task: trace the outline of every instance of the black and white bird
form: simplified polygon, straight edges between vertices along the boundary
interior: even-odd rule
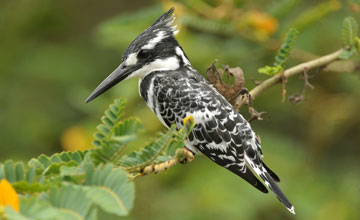
[[[254,132],[248,123],[217,90],[194,69],[175,37],[178,32],[173,24],[174,19],[173,8],[161,16],[129,45],[122,57],[121,63],[91,94],[85,102],[89,102],[112,87],[120,81],[136,77],[139,78],[139,91],[141,96],[163,124],[168,127],[175,123],[178,129],[182,128],[184,118],[193,115],[196,125],[185,142],[186,147],[195,154],[199,151],[216,163],[241,177],[262,192],[267,193],[267,187],[272,191],[291,213],[295,214],[294,208],[275,182],[279,182],[279,177],[265,165],[262,160],[263,154],[259,143]],[[256,178],[256,174],[263,182]]]

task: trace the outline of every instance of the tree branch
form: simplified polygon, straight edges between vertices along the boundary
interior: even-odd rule
[[[176,150],[175,156],[174,158],[159,164],[152,164],[145,167],[136,171],[138,172],[130,176],[130,179],[134,179],[138,177],[143,176],[150,174],[156,174],[163,171],[167,171],[170,167],[174,166],[179,163],[181,164],[185,164],[189,162],[192,162],[195,158],[192,152],[188,150],[188,149],[184,147],[185,148],[180,148]]]
[[[268,79],[264,81],[252,89],[249,93],[251,98],[254,99],[259,95],[269,88],[277,84],[282,82],[282,77],[288,78],[306,71],[316,68],[324,66],[333,62],[339,59],[339,55],[343,52],[345,51],[345,49],[341,49],[332,53],[318,58],[301,64],[295,66],[286,70],[281,74],[279,74],[275,75]],[[236,102],[240,104],[236,105],[238,108],[245,104],[243,98],[242,100],[240,96],[237,98],[240,99]]]

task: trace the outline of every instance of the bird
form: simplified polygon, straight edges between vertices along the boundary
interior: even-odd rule
[[[123,54],[120,65],[107,77],[96,88],[84,102],[88,103],[121,81],[132,78],[139,78],[139,91],[140,95],[164,126],[169,128],[172,124],[176,124],[177,129],[181,129],[186,117],[192,116],[196,124],[185,141],[185,147],[195,155],[200,152],[214,162],[239,176],[263,193],[268,193],[269,188],[291,213],[295,214],[294,207],[276,183],[280,181],[279,177],[264,163],[261,147],[256,135],[247,121],[191,64],[183,49],[175,38],[178,31],[174,22],[174,7],[155,20],[153,24],[133,40]]]

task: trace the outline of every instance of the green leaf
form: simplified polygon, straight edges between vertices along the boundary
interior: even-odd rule
[[[25,177],[27,182],[31,184],[32,183],[34,182],[35,176],[35,169],[34,167],[30,167],[26,173],[26,177]]]
[[[24,180],[25,176],[25,169],[23,163],[19,162],[15,164],[14,163],[13,161],[9,160],[4,163],[5,164],[0,164],[0,181],[2,178],[6,178],[9,182],[13,183],[15,182]]]
[[[287,34],[287,35],[285,38],[284,42],[281,46],[279,51],[275,58],[274,67],[279,66],[283,67],[284,64],[290,55],[290,51],[292,50],[294,42],[297,37],[299,33],[296,29],[292,28],[291,28]]]
[[[139,151],[133,152],[128,155],[123,156],[119,162],[121,166],[125,167],[127,171],[131,172],[135,172],[140,170],[148,165],[165,161],[175,156],[175,153],[178,148],[184,147],[184,141],[190,133],[195,125],[194,119],[191,117],[189,117],[184,120],[184,124],[182,128],[176,133],[176,125],[172,125],[167,133],[161,135]]]
[[[89,211],[91,205],[91,201],[87,199],[86,193],[83,187],[72,185],[66,185],[60,188],[53,187],[50,192],[47,198],[51,205],[75,216],[79,219],[84,219]]]
[[[20,197],[20,212],[15,212],[12,208],[8,207],[4,209],[6,217],[9,220],[28,220],[32,219],[51,220],[49,219],[55,220],[59,219],[57,220],[65,219],[63,214],[62,214],[56,209],[52,207],[49,203],[38,198],[29,198],[29,199],[22,197]],[[68,216],[67,216],[66,220],[71,220],[75,219]]]
[[[41,155],[37,158],[40,163],[42,163],[45,168],[46,168],[51,165],[51,161],[50,158],[43,154]]]
[[[30,219],[14,210],[13,208],[9,206],[5,206],[4,211],[5,216],[4,216],[6,220],[30,220]],[[1,218],[3,216],[1,215],[0,215]],[[1,212],[0,214],[2,214]]]
[[[258,71],[259,73],[271,76],[275,75],[281,72],[283,68],[280,66],[271,67],[269,66],[264,66],[266,67],[259,68]]]
[[[24,181],[20,181],[12,184],[17,193],[28,194],[36,193],[45,191],[49,189],[55,183],[31,183]]]
[[[36,158],[31,159],[28,163],[28,166],[34,168],[37,175],[49,175],[58,174],[60,171],[60,167],[63,166],[76,166],[81,163],[84,159],[85,155],[89,152],[87,151],[77,151],[75,152],[66,152],[56,153],[52,155],[49,157],[43,154]]]
[[[160,155],[162,151],[164,151],[168,144],[175,134],[176,129],[176,125],[172,125],[167,133],[162,135],[150,143],[139,151],[135,152],[133,152],[128,155],[123,156],[120,161],[121,166],[123,166],[130,170],[134,170],[148,165],[152,162]]]
[[[117,136],[109,138],[109,140],[105,141],[104,140],[101,146],[94,149],[92,149],[91,154],[92,159],[95,164],[106,163],[110,161],[112,161],[116,159],[116,154],[123,148],[125,144],[135,139],[136,136],[133,136],[128,135],[124,136]]]
[[[81,166],[61,166],[60,169],[60,174],[58,175],[63,176],[76,176],[83,175],[84,173],[84,171]]]
[[[360,38],[359,37],[355,37],[355,41],[354,45],[358,53],[359,51],[360,53]]]
[[[104,123],[97,126],[98,131],[94,135],[95,139],[93,143],[94,147],[99,147],[104,139],[112,135],[114,128],[119,121],[121,120],[126,102],[126,100],[124,99],[116,99],[113,104],[110,105],[108,110],[105,111],[105,115],[100,120]]]
[[[14,171],[14,165],[13,161],[9,160],[7,161],[6,161],[4,165],[5,177],[8,181],[12,183],[16,181],[16,175]]]
[[[98,131],[105,136],[110,133],[110,129],[108,129],[105,125],[101,124],[97,126]]]
[[[86,219],[87,220],[97,220],[98,218],[97,219],[98,213],[98,208],[94,207],[92,208],[91,208],[89,213]]]
[[[28,198],[20,197],[20,212],[18,213],[11,209],[13,208],[6,208],[5,211],[6,217],[11,220],[12,219],[28,219],[47,219],[51,220],[56,219],[61,220],[65,219],[70,220],[79,220],[92,219],[96,219],[96,210],[90,210],[91,205],[92,201],[88,199],[86,191],[84,190],[85,186],[67,185],[59,188],[57,187],[52,187],[48,195],[44,194],[44,193],[37,197]],[[85,218],[90,215],[90,218]]]
[[[133,182],[128,182],[128,177],[126,172],[119,168],[113,169],[112,164],[108,164],[102,168],[100,166],[94,170],[89,166],[86,172],[86,178],[85,184],[87,187],[85,188],[88,198],[103,210],[108,213],[115,214],[120,216],[124,216],[128,214],[133,205],[134,197],[134,186]]]
[[[269,66],[266,66],[258,69],[259,73],[271,76],[273,76],[281,72],[285,63],[290,55],[290,51],[292,50],[294,42],[297,37],[299,33],[296,29],[292,28],[291,28],[287,34],[285,38],[284,42],[281,46],[275,58],[274,66],[273,67]]]
[[[350,50],[346,50],[342,52],[339,56],[339,58],[344,60],[352,58],[356,53],[357,51],[355,47],[351,48]]]
[[[356,38],[358,35],[358,25],[356,21],[353,17],[349,16],[350,17],[346,17],[343,22],[342,32],[344,44],[347,46],[354,46]]]
[[[144,130],[144,128],[139,119],[135,118],[129,118],[122,121],[122,122],[118,124],[114,127],[114,131],[113,136],[120,136],[137,134]]]
[[[112,119],[105,117],[107,116],[103,116],[101,119],[103,123],[106,127],[110,128],[114,126],[114,124],[113,120],[110,120]]]
[[[15,168],[16,181],[21,181],[25,179],[25,173],[23,163],[16,163]]]
[[[43,171],[43,175],[50,175],[59,174],[60,172],[60,168],[63,166],[75,166],[80,165],[76,162],[74,161],[70,161],[68,162],[64,162],[56,163],[52,164]]]
[[[42,173],[45,168],[42,163],[38,160],[34,158],[33,158],[28,162],[28,166],[34,168],[37,175]]]
[[[0,180],[3,178],[5,178],[5,173],[3,164],[0,163]]]
[[[95,148],[91,150],[91,156],[95,164],[106,163],[112,161],[116,159],[117,155],[125,146],[125,145],[136,138],[138,133],[140,133],[143,129],[143,127],[139,120],[135,118],[129,118],[121,121],[121,117],[123,114],[123,109],[125,105],[125,99],[116,99],[113,104],[109,106],[109,110],[105,110],[105,114],[101,119],[103,123],[98,126],[98,131],[94,135],[95,139],[93,143]]]

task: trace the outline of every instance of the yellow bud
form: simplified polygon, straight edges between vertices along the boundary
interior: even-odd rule
[[[190,115],[184,118],[184,124],[186,124],[189,119],[191,123],[192,123],[194,119],[192,115]]]

